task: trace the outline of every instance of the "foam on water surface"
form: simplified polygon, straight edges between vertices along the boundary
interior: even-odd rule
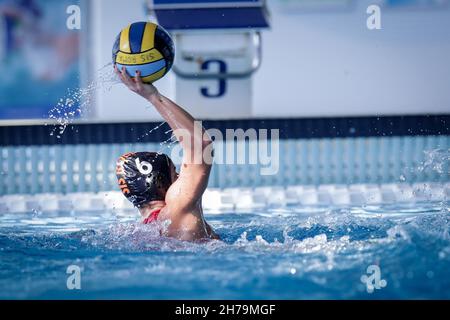
[[[425,187],[415,186],[407,190],[419,199],[422,195],[425,201],[382,203],[366,202],[361,206],[302,205],[301,201],[292,205],[281,204],[277,209],[273,203],[258,209],[241,209],[237,214],[235,194],[228,195],[232,202],[232,211],[206,216],[223,240],[201,243],[191,243],[160,237],[158,225],[141,225],[136,215],[127,215],[105,209],[93,211],[57,211],[43,212],[34,208],[11,213],[3,212],[0,216],[0,298],[191,298],[264,299],[341,298],[450,298],[450,214],[447,195],[434,192],[433,186]],[[69,92],[50,113],[49,118],[56,121],[54,133],[59,139],[69,125],[82,114],[88,113],[92,95],[97,90],[108,90],[118,82],[110,64],[99,70],[98,78],[85,88]],[[418,167],[405,168],[405,174],[398,179],[408,182],[409,174],[429,170],[448,176],[449,150],[435,149],[427,151],[425,159]],[[370,295],[360,280],[369,265],[378,265],[388,286]],[[68,290],[66,286],[68,265],[79,265],[82,270],[82,290]],[[161,147],[170,147],[174,142],[172,137],[161,143]],[[373,190],[366,186],[360,190],[367,192]],[[432,200],[437,193],[439,201]],[[147,133],[160,128],[161,124]]]
[[[122,217],[108,212],[76,214],[62,213],[44,214],[31,218],[25,214],[1,215],[0,241],[1,270],[0,285],[3,298],[249,298],[450,298],[450,278],[448,272],[450,265],[450,220],[448,204],[429,203],[413,210],[411,205],[394,206],[365,209],[321,208],[310,213],[292,208],[281,213],[266,211],[214,215],[206,217],[221,236],[222,240],[203,243],[189,243],[159,236],[159,225],[141,225],[136,215]],[[383,276],[388,282],[388,286],[369,295],[360,280],[367,267],[373,264],[379,265]],[[71,263],[82,267],[82,290],[70,291],[65,288],[66,269]]]

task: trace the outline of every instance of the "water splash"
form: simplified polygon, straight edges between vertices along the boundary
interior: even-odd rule
[[[171,149],[174,145],[178,144],[178,141],[175,136],[171,134],[170,137],[163,141],[159,143],[160,147],[160,149],[161,153],[164,148]],[[169,133],[173,130],[169,130],[164,133],[167,134]]]
[[[447,178],[450,174],[450,149],[436,148],[438,149],[425,150],[423,151],[424,159],[417,165],[413,167],[406,167],[401,174],[398,179],[401,182],[408,182],[408,177],[413,175],[424,174],[433,174],[443,178],[444,174]]]
[[[170,149],[179,142],[173,134],[172,135],[173,129],[169,129],[164,132],[164,135],[169,135],[169,137],[165,140],[159,143],[159,148],[156,152],[160,154],[164,153],[164,149]],[[153,128],[147,131],[136,139],[138,142],[149,136],[154,132],[162,127],[167,122],[163,121]]]
[[[448,274],[450,259],[450,219],[447,212],[435,212],[429,205],[411,219],[409,214],[410,206],[380,208],[381,212],[407,212],[407,217],[392,217],[388,214],[379,216],[372,211],[361,217],[348,210],[331,210],[325,214],[298,215],[294,210],[291,216],[263,216],[258,213],[213,215],[206,217],[224,240],[199,244],[160,237],[157,225],[143,225],[132,219],[114,221],[104,216],[67,216],[65,221],[43,216],[38,220],[47,224],[29,224],[30,219],[19,218],[17,214],[0,216],[0,264],[4,275],[0,282],[7,290],[2,291],[4,298],[65,298],[72,293],[61,287],[61,279],[67,266],[74,263],[85,268],[82,275],[86,289],[81,292],[86,297],[156,298],[168,292],[167,298],[201,297],[226,298],[368,298],[365,287],[361,285],[360,277],[371,263],[379,264],[390,285],[376,296],[383,298],[449,298],[450,284]],[[68,219],[73,219],[73,226],[80,230],[68,228]],[[431,276],[440,281],[430,281]],[[214,290],[219,286],[225,290]],[[299,284],[303,289],[299,294]]]
[[[427,170],[430,170],[437,173],[441,175],[444,174],[450,175],[450,168],[448,165],[450,161],[450,149],[444,150],[446,149],[437,148],[439,149],[426,150],[424,151],[425,157],[424,161],[417,168],[418,172],[423,172]]]
[[[121,83],[120,79],[116,75],[112,66],[112,63],[108,63],[97,71],[95,75],[95,79],[84,88],[68,89],[66,93],[48,113],[48,118],[54,121],[50,124],[53,125],[50,135],[60,139],[68,127],[76,120],[89,115],[92,111],[91,106],[95,95],[98,90],[102,90],[102,92],[109,92],[113,86]],[[172,134],[171,129],[163,133],[170,137],[159,143],[159,148],[158,153],[163,153],[165,149],[171,149],[174,145],[178,143]],[[137,142],[141,141],[163,126],[167,122],[163,121],[137,138]],[[44,124],[49,126],[49,123]]]
[[[55,135],[59,140],[69,125],[79,118],[88,114],[91,112],[90,106],[97,90],[101,90],[104,92],[110,91],[113,85],[120,83],[120,79],[116,76],[112,67],[112,63],[108,63],[97,71],[94,79],[85,88],[67,89],[66,93],[48,113],[48,118],[54,121],[52,124],[54,126],[50,133],[51,136]]]

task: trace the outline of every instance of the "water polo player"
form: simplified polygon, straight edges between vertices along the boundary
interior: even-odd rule
[[[204,219],[201,202],[202,196],[207,186],[211,168],[211,161],[204,161],[204,151],[207,147],[211,148],[212,141],[201,127],[201,130],[195,129],[195,120],[189,113],[172,101],[158,92],[154,85],[143,83],[139,71],[133,79],[123,69],[120,71],[115,67],[116,72],[124,84],[132,91],[140,95],[151,103],[171,127],[183,150],[183,158],[180,172],[178,174],[171,159],[166,155],[153,152],[143,152],[127,153],[119,158],[116,171],[120,187],[124,195],[138,208],[144,223],[151,223],[155,221],[165,221],[170,220],[170,224],[164,230],[164,235],[184,240],[219,239],[216,234]]]

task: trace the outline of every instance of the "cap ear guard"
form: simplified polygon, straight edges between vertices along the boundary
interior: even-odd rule
[[[132,202],[134,206],[139,207],[151,201],[160,200],[164,201],[166,193],[172,183],[171,174],[171,167],[172,161],[167,155],[154,152],[139,152],[135,153],[128,153],[120,157],[117,162],[116,173],[120,189],[126,198]]]

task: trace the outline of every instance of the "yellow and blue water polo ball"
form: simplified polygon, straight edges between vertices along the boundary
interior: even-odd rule
[[[171,68],[173,64],[175,51],[173,41],[168,33],[159,25],[149,22],[137,22],[129,25],[123,29],[117,37],[112,50],[113,62],[121,70],[123,66],[130,77],[136,76],[136,71],[140,71],[143,82],[147,83],[151,83],[163,77]]]

